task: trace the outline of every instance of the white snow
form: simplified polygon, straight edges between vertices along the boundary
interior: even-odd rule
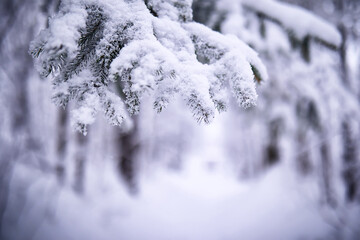
[[[266,16],[270,18],[280,22],[286,29],[294,34],[297,38],[302,39],[309,35],[324,41],[338,47],[341,43],[341,36],[338,30],[332,25],[326,21],[316,16],[310,12],[300,7],[286,3],[273,0],[241,0],[244,6],[253,10],[257,12],[262,13]]]
[[[286,168],[273,169],[263,178],[253,182],[242,183],[223,172],[209,172],[205,165],[198,163],[198,165],[188,167],[184,173],[178,173],[160,172],[151,178],[143,179],[141,187],[142,191],[139,196],[130,199],[121,187],[117,187],[118,181],[109,169],[103,179],[95,185],[101,185],[102,190],[90,193],[84,198],[80,198],[68,189],[59,190],[55,204],[49,208],[54,210],[55,222],[45,216],[42,226],[35,232],[34,239],[90,239],[122,239],[126,240],[135,239],[147,239],[151,240],[168,239],[212,239],[216,240],[241,238],[259,240],[266,238],[271,239],[314,239],[326,236],[332,228],[326,221],[316,207],[317,202],[287,172]],[[24,221],[30,221],[25,214]]]
[[[159,10],[159,19],[152,16],[142,1],[84,0],[80,3],[99,3],[111,17],[104,30],[107,44],[118,23],[124,24],[132,18],[135,27],[129,29],[129,41],[111,66],[111,74],[132,68],[131,86],[128,91],[144,94],[153,89],[154,95],[144,101],[152,107],[151,98],[160,98],[161,107],[166,106],[175,93],[180,93],[186,101],[191,100],[193,115],[205,113],[216,119],[210,126],[194,126],[188,122],[182,104],[175,105],[174,111],[157,123],[147,113],[140,121],[147,123],[137,140],[147,148],[151,143],[158,151],[159,160],[147,152],[141,169],[137,169],[139,188],[137,195],[130,196],[117,170],[114,139],[118,136],[102,124],[94,125],[88,148],[83,195],[74,192],[72,185],[76,179],[72,152],[77,152],[74,137],[70,136],[69,152],[66,161],[66,181],[61,187],[56,178],[51,164],[47,170],[40,171],[36,161],[22,161],[15,164],[10,183],[9,204],[4,215],[6,232],[14,239],[60,240],[67,239],[177,240],[194,239],[218,240],[235,239],[255,240],[272,239],[331,239],[342,228],[353,228],[349,233],[357,232],[360,207],[345,205],[340,156],[342,149],[339,133],[342,119],[351,116],[358,120],[358,103],[343,86],[329,54],[315,51],[316,58],[311,65],[300,61],[295,53],[291,53],[287,37],[275,25],[268,28],[270,37],[264,44],[264,49],[268,49],[272,78],[261,92],[259,108],[232,115],[224,121],[224,115],[219,116],[215,110],[214,100],[228,103],[227,94],[223,87],[229,84],[239,104],[245,107],[254,104],[257,96],[251,66],[255,66],[263,78],[267,79],[267,72],[256,52],[233,35],[223,35],[194,22],[178,23],[180,12],[172,4],[179,2],[189,6],[190,0],[149,1]],[[243,0],[243,4],[278,20],[299,38],[311,35],[337,45],[341,39],[334,27],[304,10],[271,0]],[[89,89],[73,114],[76,123],[90,124],[94,122],[96,112],[110,103],[114,112],[102,109],[112,124],[116,125],[128,117],[124,102],[107,86]],[[325,140],[329,141],[333,167],[332,186],[340,206],[332,209],[321,204],[323,192],[319,146]],[[55,31],[65,30],[59,41],[73,47],[77,36],[72,32],[85,22],[84,9],[78,11],[71,7],[80,5],[74,0],[69,0],[67,5],[82,21],[69,23],[63,15],[51,22]],[[297,103],[313,101],[328,138],[305,128],[297,112]],[[264,168],[263,154],[271,137],[272,123],[276,119],[283,123],[278,142],[281,156],[280,163],[272,168]],[[296,134],[302,130],[309,135],[301,149],[308,148],[313,169],[309,175],[300,177],[295,167],[300,143]],[[63,84],[56,85],[58,93],[69,94],[69,88],[80,87],[94,79],[90,72],[83,71]],[[226,28],[227,33],[241,34],[241,29],[232,29],[241,18],[241,6],[235,7],[233,1],[225,0],[223,8],[234,6],[233,15]],[[168,169],[163,166],[174,155],[185,160],[178,171]],[[198,62],[195,50],[209,59],[206,63]],[[238,179],[243,167],[252,180]],[[160,168],[154,164],[145,161],[161,161]],[[180,122],[181,126],[170,129]],[[208,94],[212,88],[214,96]],[[52,156],[51,163],[57,160]]]
[[[15,169],[12,189],[23,185],[22,181],[33,180],[27,191],[27,211],[21,212],[20,224],[7,227],[15,229],[20,226],[21,231],[14,231],[12,239],[27,240],[30,233],[33,239],[41,240],[84,239],[95,240],[100,239],[107,240],[116,239],[129,240],[146,239],[150,240],[185,239],[192,240],[205,239],[209,240],[238,239],[256,240],[269,239],[287,240],[292,239],[326,239],[334,229],[333,222],[337,221],[331,209],[321,208],[318,201],[319,193],[316,182],[296,178],[291,169],[284,165],[271,169],[260,178],[250,181],[239,181],[234,175],[230,165],[224,158],[222,133],[223,123],[217,118],[212,127],[205,126],[197,128],[196,138],[192,139],[194,148],[188,152],[187,161],[181,172],[173,172],[166,169],[157,169],[141,176],[139,195],[130,197],[118,177],[111,159],[101,162],[89,162],[86,174],[86,192],[84,196],[79,196],[66,186],[59,188],[53,175],[36,174],[26,166],[18,164]]]
[[[134,114],[139,112],[139,105],[145,94],[151,94],[155,100],[154,105],[157,111],[165,107],[177,92],[183,97],[197,121],[211,122],[217,109],[223,111],[228,103],[224,93],[218,87],[225,88],[230,85],[230,90],[241,107],[255,106],[257,97],[253,71],[254,67],[264,80],[268,79],[266,69],[255,51],[233,35],[223,35],[192,21],[191,0],[173,1],[149,1],[147,7],[143,1],[124,1],[106,0],[102,1],[86,0],[79,2],[72,0],[65,0],[60,7],[60,12],[51,20],[49,27],[33,43],[31,48],[35,55],[39,54],[43,75],[48,76],[50,72],[54,75],[53,81],[56,94],[55,101],[64,105],[73,100],[79,109],[72,111],[77,123],[88,125],[93,123],[95,115],[99,110],[103,111],[111,124],[119,124],[127,115],[121,106],[116,110],[115,106],[109,107],[108,100],[112,98],[110,102],[123,104],[122,99],[114,100],[115,95],[107,97],[107,93],[115,93],[108,84],[109,80],[122,81],[124,97],[130,114]],[[83,46],[77,46],[80,36],[89,21],[95,21],[92,16],[100,13],[104,17],[98,20],[99,27],[94,30],[99,36],[97,40]],[[99,64],[111,64],[109,72],[102,72],[95,67]],[[86,91],[86,98],[97,100],[85,103],[81,99]],[[154,17],[149,10],[149,5],[156,13]],[[90,11],[87,6],[97,6]],[[115,50],[121,46],[120,53]],[[75,86],[77,91],[71,91]],[[99,92],[99,87],[105,88]],[[81,50],[83,55],[78,55]]]

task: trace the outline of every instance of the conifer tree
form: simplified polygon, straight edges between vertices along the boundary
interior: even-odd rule
[[[117,1],[113,0],[99,1],[82,1],[64,0],[61,4],[59,13],[51,19],[49,27],[41,32],[39,36],[32,42],[30,49],[31,54],[38,59],[38,68],[43,77],[51,76],[54,89],[53,101],[58,105],[64,107],[73,99],[77,108],[72,111],[73,123],[76,129],[86,134],[86,126],[94,121],[97,112],[102,111],[111,124],[120,125],[125,117],[137,113],[143,96],[148,93],[152,96],[154,109],[159,113],[168,105],[174,94],[180,94],[190,109],[196,120],[208,123],[214,116],[216,109],[220,112],[226,110],[228,104],[226,86],[230,88],[239,105],[246,107],[254,105],[257,97],[254,79],[267,79],[266,70],[254,51],[235,37],[221,35],[200,24],[193,22],[192,17],[191,0],[169,0],[165,1],[151,0]]]

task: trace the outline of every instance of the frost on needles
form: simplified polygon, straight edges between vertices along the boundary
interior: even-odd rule
[[[225,111],[228,104],[227,96],[230,88],[239,105],[246,108],[255,104],[257,96],[255,88],[255,80],[267,79],[266,70],[255,52],[236,37],[223,35],[193,21],[192,17],[191,0],[63,0],[57,15],[50,19],[49,27],[41,32],[31,44],[30,49],[31,54],[38,59],[37,66],[42,76],[51,78],[54,88],[53,100],[56,104],[64,107],[71,101],[75,103],[75,108],[72,112],[74,127],[86,135],[86,125],[93,123],[97,112],[102,111],[111,124],[118,125],[131,114],[137,114],[143,97],[146,93],[152,97],[155,111],[160,112],[166,107],[175,94],[180,94],[190,109],[196,120],[208,123],[213,119],[216,111]]]

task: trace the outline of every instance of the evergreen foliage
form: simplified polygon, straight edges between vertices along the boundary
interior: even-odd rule
[[[70,101],[75,101],[76,107],[73,113],[75,128],[86,134],[86,126],[93,122],[98,111],[102,111],[111,124],[118,125],[130,114],[138,114],[142,98],[146,93],[152,96],[154,109],[159,112],[166,108],[174,94],[179,93],[187,103],[196,120],[209,123],[214,116],[216,108],[219,112],[226,110],[228,104],[226,86],[230,87],[240,106],[247,107],[254,105],[257,97],[254,80],[267,79],[266,70],[253,50],[236,38],[222,35],[192,21],[191,1],[185,0],[149,1],[117,1],[113,0],[99,1],[79,1],[65,0],[61,4],[59,13],[51,20],[49,28],[42,31],[30,46],[30,52],[38,61],[41,75],[45,77],[52,76],[54,88],[54,101],[57,105],[65,107]]]

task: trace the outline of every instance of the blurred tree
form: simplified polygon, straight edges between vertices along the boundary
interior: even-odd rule
[[[48,162],[45,158],[45,148],[42,147],[42,141],[40,136],[32,123],[32,117],[34,113],[31,104],[31,100],[30,79],[34,76],[33,65],[34,63],[28,53],[28,44],[34,37],[40,23],[38,20],[43,17],[52,14],[55,10],[57,1],[9,1],[5,0],[0,2],[0,13],[1,17],[0,26],[0,86],[0,90],[1,96],[0,101],[2,105],[2,121],[0,139],[0,238],[5,239],[3,232],[5,229],[4,221],[9,202],[10,183],[14,173],[13,170],[16,163],[21,162],[25,162],[29,165],[35,165],[40,169],[47,171],[49,170]],[[14,223],[25,203],[25,191],[17,191],[18,199],[12,203],[17,208],[10,217],[10,222]],[[21,187],[26,188],[27,184]]]
[[[230,137],[229,146],[252,142],[251,148],[247,149],[237,146],[231,147],[231,151],[238,150],[235,155],[246,156],[243,152],[251,151],[247,162],[239,159],[240,171],[246,176],[257,175],[263,170],[276,163],[284,161],[293,161],[299,172],[306,176],[315,174],[318,178],[325,202],[334,207],[337,200],[342,200],[341,189],[337,188],[343,167],[339,162],[343,157],[345,165],[344,176],[348,195],[352,196],[357,188],[354,180],[359,168],[359,156],[352,146],[359,143],[360,138],[358,130],[360,109],[356,99],[359,86],[353,83],[358,81],[358,76],[350,78],[348,71],[349,50],[347,43],[351,27],[347,19],[357,14],[343,12],[345,8],[357,11],[352,1],[292,1],[326,17],[325,11],[331,11],[330,23],[295,5],[279,1],[269,0],[254,1],[248,0],[229,1],[225,0],[215,1],[211,5],[208,1],[194,0],[195,19],[222,33],[234,34],[255,48],[270,71],[269,81],[259,90],[260,96],[258,107],[233,115],[231,125],[235,124],[240,125],[238,134]],[[242,134],[243,128],[250,122],[255,126],[247,129],[252,133]],[[342,148],[335,148],[338,144],[337,136],[343,135]],[[259,157],[253,152],[263,152],[263,158]],[[351,131],[348,127],[347,121],[351,122]],[[251,135],[255,139],[248,139]],[[235,133],[232,127],[231,134]]]

